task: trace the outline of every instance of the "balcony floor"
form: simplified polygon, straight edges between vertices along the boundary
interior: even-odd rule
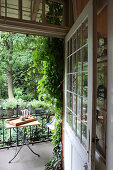
[[[40,157],[38,157],[31,152],[26,145],[21,150],[17,156],[12,162],[13,163],[8,163],[13,157],[15,153],[15,148],[10,148],[9,150],[5,149],[0,150],[0,170],[43,170],[45,169],[45,165],[49,160],[52,154],[53,146],[51,143],[52,142],[46,142],[42,143],[35,144],[32,146],[31,144],[30,146],[36,153],[40,154]]]

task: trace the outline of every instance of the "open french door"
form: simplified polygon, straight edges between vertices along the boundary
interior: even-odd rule
[[[65,170],[89,170],[93,169],[93,162],[95,151],[92,147],[92,136],[93,128],[93,118],[92,114],[93,106],[93,69],[93,7],[92,0],[89,0],[87,5],[82,12],[67,35],[65,39],[65,55],[66,53],[65,60],[65,111],[64,142],[64,166]],[[93,149],[93,153],[92,150]]]

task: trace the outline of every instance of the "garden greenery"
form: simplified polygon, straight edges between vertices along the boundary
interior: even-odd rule
[[[48,170],[56,168],[60,170],[61,168],[62,170],[62,100],[62,90],[63,70],[63,40],[55,38],[45,38],[41,37],[38,39],[37,48],[33,53],[34,57],[33,59],[35,67],[37,68],[39,64],[39,62],[41,66],[38,71],[43,74],[43,75],[42,79],[38,82],[38,86],[37,87],[39,94],[39,99],[45,100],[47,102],[51,104],[50,109],[55,112],[55,120],[56,118],[55,125],[55,130],[53,135],[52,138],[54,146],[53,152],[53,156],[50,161],[46,166],[46,170],[47,168]]]

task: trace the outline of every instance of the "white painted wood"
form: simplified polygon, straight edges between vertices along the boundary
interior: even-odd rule
[[[106,169],[108,170],[112,170],[113,168],[113,17],[112,19],[113,13],[113,0],[109,0],[108,3],[108,94],[107,99],[108,103],[107,104],[108,106],[107,111],[108,109],[107,124],[107,155],[106,153],[107,158]]]
[[[70,165],[70,161],[71,163],[71,170],[85,170],[85,168],[84,166],[86,162],[88,166],[88,168],[86,169],[91,170],[91,141],[92,123],[92,97],[93,99],[92,93],[93,89],[92,91],[93,83],[92,85],[93,65],[93,13],[92,6],[93,8],[92,1],[93,0],[90,0],[86,7],[85,7],[83,11],[74,24],[67,35],[66,34],[65,43],[65,106],[66,104],[66,90],[67,86],[66,79],[66,71],[67,65],[66,61],[67,53],[67,42],[73,35],[88,16],[88,132],[87,137],[88,135],[87,144],[87,149],[85,149],[70,127],[66,121],[66,106],[65,109],[65,119],[64,132],[65,140],[69,140],[67,141],[69,142],[65,141],[64,148],[64,169],[65,169]],[[69,159],[65,159],[67,158],[67,150],[69,150],[69,156],[71,150],[71,155]],[[90,135],[90,142],[88,142],[89,140],[89,133]],[[71,146],[71,149],[67,148]],[[89,153],[87,152],[88,150],[89,152]],[[66,145],[68,144],[69,146]],[[70,170],[70,167],[68,167],[69,168]]]

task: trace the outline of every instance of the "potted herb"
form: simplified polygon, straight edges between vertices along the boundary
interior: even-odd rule
[[[7,115],[9,117],[13,116],[14,112],[14,108],[15,109],[17,105],[17,101],[15,99],[9,100],[8,99],[4,101],[3,104],[3,108],[6,109]]]
[[[22,110],[26,108],[27,108],[27,102],[23,101],[25,100],[19,99],[18,100],[18,106],[19,104],[18,113],[20,115],[22,115]]]

